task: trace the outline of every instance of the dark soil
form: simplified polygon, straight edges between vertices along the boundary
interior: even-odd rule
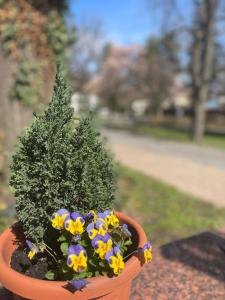
[[[24,247],[20,247],[16,249],[12,255],[11,262],[11,267],[18,272],[31,277],[39,279],[45,279],[45,275],[48,270],[49,264],[47,260],[47,257],[37,255],[35,259],[30,260],[28,259],[26,251]]]

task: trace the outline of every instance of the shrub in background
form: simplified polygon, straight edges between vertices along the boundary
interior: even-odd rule
[[[76,127],[73,116],[73,111],[70,105],[71,94],[58,69],[56,77],[52,100],[45,112],[41,115],[35,116],[32,124],[24,133],[21,138],[16,152],[13,156],[11,168],[11,178],[10,183],[16,198],[16,210],[18,218],[22,225],[26,237],[34,241],[39,242],[45,239],[46,231],[49,226],[50,217],[54,211],[64,207],[71,211],[76,211],[85,212],[92,209],[99,211],[111,208],[114,200],[115,182],[114,168],[111,156],[105,149],[101,140],[92,125],[90,118],[83,118]]]

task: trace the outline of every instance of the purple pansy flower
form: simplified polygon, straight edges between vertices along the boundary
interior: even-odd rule
[[[55,229],[59,230],[63,229],[64,225],[65,218],[66,219],[69,215],[69,211],[64,208],[63,208],[59,210],[53,214],[51,218],[52,224],[52,225]]]
[[[72,289],[73,291],[82,290],[89,282],[87,280],[83,279],[78,279],[80,280],[73,280],[69,281],[69,285]]]
[[[114,252],[112,248],[111,250],[106,253],[105,258],[108,262],[111,262],[111,259],[110,259],[114,254]]]
[[[152,246],[151,242],[150,241],[146,241],[148,242],[142,247],[142,251],[144,252],[146,250],[151,250]]]
[[[72,213],[71,214],[71,218],[74,222],[75,220],[76,222],[77,218],[80,218],[81,223],[83,223],[84,225],[85,221],[84,218],[82,216],[79,212],[74,212]]]
[[[67,262],[68,266],[73,268],[75,272],[81,272],[87,269],[87,253],[85,249],[79,244],[76,245],[73,245],[68,248],[68,257]]]
[[[84,227],[83,227],[85,222],[84,218],[82,216],[79,212],[74,212],[70,214],[71,215],[66,217],[64,225],[65,225],[65,229],[75,236],[80,235],[84,232]]]
[[[94,222],[96,221],[97,217],[96,212],[93,210],[89,211],[89,212],[84,214],[84,218],[86,219],[87,218],[92,218]]]
[[[111,239],[111,237],[107,232],[104,236],[100,235],[99,234],[95,236],[96,237],[92,240],[92,244],[93,248],[96,248],[96,243],[101,240],[102,241],[105,243],[110,239]]]
[[[30,250],[28,254],[28,258],[31,259],[38,253],[38,249],[37,246],[34,245],[31,241],[27,240],[26,239],[26,243],[28,247]]]
[[[105,216],[104,220],[105,220],[108,226],[117,227],[119,226],[119,220],[112,210],[107,210],[103,213]]]
[[[90,235],[92,230],[95,228],[95,224],[94,223],[90,223],[87,227],[86,229],[89,235]]]
[[[121,227],[121,229],[124,235],[128,237],[131,237],[132,235],[128,228],[128,225],[127,224],[123,224]]]
[[[112,246],[113,242],[110,235],[108,233],[103,236],[98,234],[92,241],[92,245],[95,251],[99,256],[102,259],[104,259],[107,252],[112,249]]]
[[[119,247],[117,246],[115,246],[115,247],[106,253],[105,258],[110,264],[111,262],[111,257],[114,256],[119,256],[117,255],[123,256],[121,251]]]
[[[152,245],[150,241],[146,241],[148,242],[141,248],[141,251],[143,255],[145,262],[146,263],[151,262],[152,258]]]
[[[68,210],[64,208],[60,209],[55,213],[57,213],[61,216],[69,214]]]
[[[84,255],[87,256],[86,251],[80,244],[76,244],[78,245],[73,245],[68,248],[68,256],[74,254],[77,256],[79,256],[80,252],[83,251],[84,251]]]
[[[31,241],[27,240],[26,239],[26,243],[30,250],[31,250],[35,247],[33,243]]]
[[[120,246],[115,246],[113,249],[115,255],[117,256],[119,253],[122,257],[122,253],[119,247]]]
[[[105,258],[108,262],[110,267],[112,268],[115,275],[118,275],[123,271],[124,267],[124,263],[122,254],[118,246],[116,247],[115,247],[106,253]]]
[[[100,230],[100,228],[101,228],[106,231],[107,229],[105,223],[100,219],[98,219],[95,224],[95,228],[98,230]]]
[[[95,224],[94,222],[93,222],[88,225],[86,229],[90,238],[91,239],[95,238],[96,235],[100,235],[104,236],[106,234],[107,230],[106,224],[102,220],[98,219]]]
[[[99,219],[105,220],[107,216],[106,215],[104,212],[102,213],[98,213],[97,216]]]

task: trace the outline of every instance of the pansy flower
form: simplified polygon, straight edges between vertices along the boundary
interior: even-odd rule
[[[87,266],[87,254],[85,249],[79,244],[75,245],[73,245],[68,248],[68,255],[67,264],[70,268],[71,266],[75,272],[81,272],[86,270]]]
[[[114,247],[114,248],[107,252],[105,256],[105,258],[108,262],[110,267],[112,268],[115,275],[118,275],[123,271],[124,267],[124,263],[122,254],[119,248],[120,247]]]
[[[92,239],[98,234],[98,231],[95,227],[95,223],[93,222],[89,224],[86,229],[88,234],[89,238]]]
[[[65,229],[71,233],[73,235],[81,235],[84,231],[84,223],[85,223],[84,219],[81,214],[77,212],[73,212],[70,217],[67,216],[65,220]]]
[[[106,223],[101,219],[98,219],[95,224],[95,228],[98,230],[98,234],[103,235],[105,235],[108,229],[108,227]]]
[[[144,256],[145,263],[151,262],[152,258],[152,246],[150,242],[151,241],[147,241],[147,242],[143,247],[141,250]]]
[[[128,228],[128,225],[127,224],[123,224],[121,227],[121,230],[124,236],[127,237],[131,237],[132,235]]]
[[[112,226],[113,227],[118,227],[119,225],[119,220],[116,215],[115,215],[113,211],[108,210],[104,212],[104,214],[106,217],[107,224]]]
[[[90,210],[89,212],[84,214],[84,218],[92,218],[92,221],[95,223],[97,220],[97,215],[95,211],[94,210]]]
[[[106,212],[101,212],[97,214],[97,219],[99,219],[103,221],[104,222],[108,221],[107,220],[107,217],[105,213]]]
[[[74,279],[76,280],[72,280],[68,282],[70,287],[71,287],[73,291],[82,290],[88,283],[88,281],[84,279],[76,279],[78,280]]]
[[[52,224],[52,225],[55,229],[60,230],[64,228],[64,223],[65,219],[69,216],[69,214],[68,210],[67,210],[63,208],[64,209],[61,209],[54,213],[51,218]]]
[[[108,234],[103,235],[105,236],[100,235],[96,235],[94,239],[92,241],[92,245],[95,250],[95,251],[99,256],[102,259],[104,259],[107,252],[111,250],[112,249],[112,245],[113,243],[110,235]]]
[[[35,255],[36,254],[38,253],[38,247],[34,245],[31,241],[27,240],[26,239],[26,243],[27,245],[30,250],[28,254],[28,258],[31,260]]]
[[[87,229],[88,234],[90,239],[94,239],[96,235],[100,235],[104,236],[107,232],[108,228],[104,221],[102,219],[98,219],[95,224],[94,222],[93,222],[88,225],[86,231]]]
[[[100,223],[98,224],[103,224],[103,222],[105,226],[108,230],[107,214],[106,216],[105,212],[101,212],[97,214],[97,219],[95,223],[97,223],[99,220]]]

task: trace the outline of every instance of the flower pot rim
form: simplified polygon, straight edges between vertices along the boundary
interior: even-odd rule
[[[90,283],[82,290],[72,293],[63,287],[67,285],[68,281],[49,281],[33,278],[22,274],[12,269],[9,265],[12,253],[17,246],[13,245],[14,235],[9,227],[0,235],[0,267],[1,271],[0,276],[0,281],[6,288],[15,293],[26,298],[31,298],[32,292],[31,290],[35,290],[35,293],[40,295],[34,299],[48,299],[49,295],[56,300],[65,297],[68,299],[74,299],[75,295],[79,298],[78,296],[82,297],[86,296],[87,298],[91,297],[95,298],[111,291],[126,282],[133,279],[141,269],[142,266],[140,261],[137,256],[132,255],[130,259],[125,263],[125,267],[123,271],[119,276],[115,276],[111,278],[104,276],[99,276],[85,279]],[[138,238],[137,248],[142,247],[146,243],[147,239],[144,231],[140,225],[135,220],[119,211],[116,211],[117,217],[124,223],[131,227],[136,231]],[[7,246],[11,246],[10,256],[7,260],[4,256],[4,250]],[[46,298],[44,297],[46,292]]]

